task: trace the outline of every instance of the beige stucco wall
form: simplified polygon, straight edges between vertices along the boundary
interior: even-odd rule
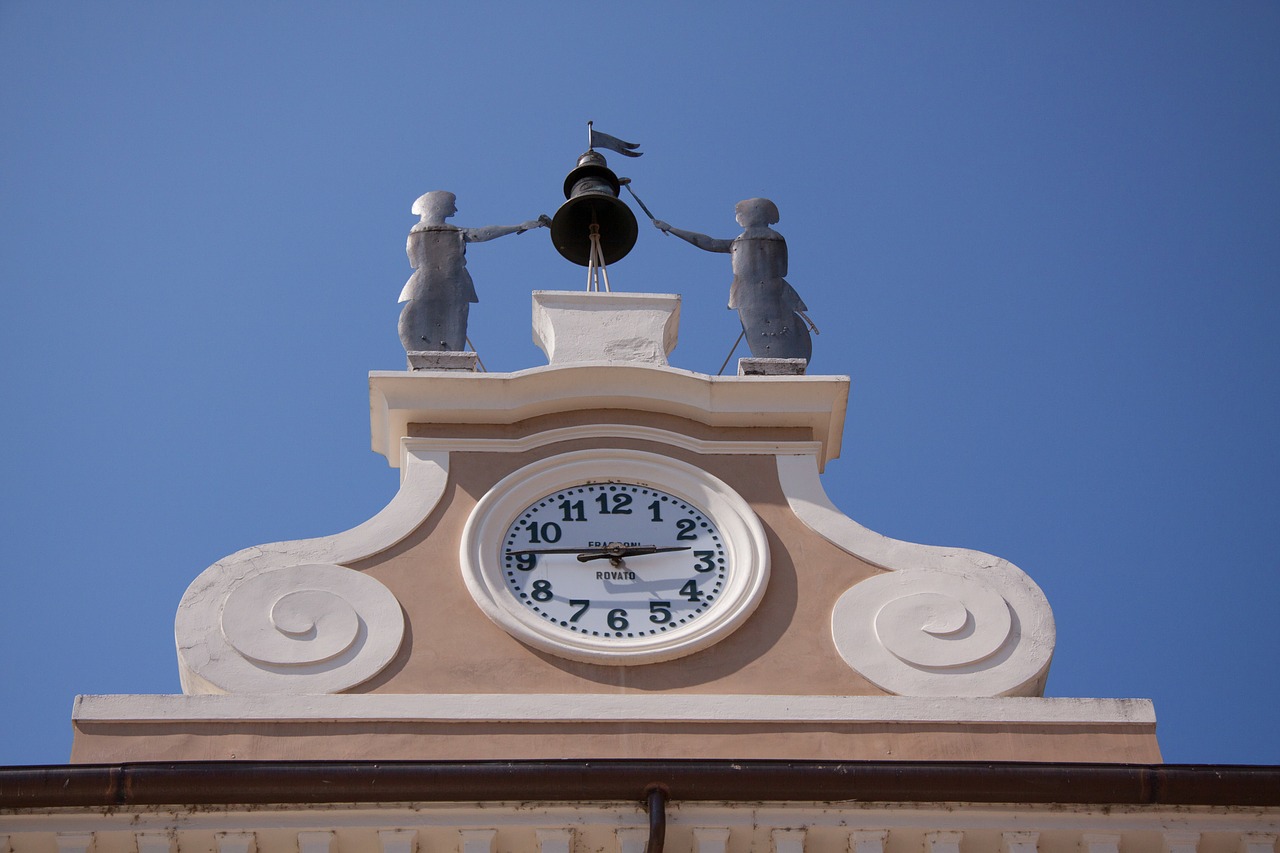
[[[832,545],[801,522],[786,504],[773,455],[698,454],[654,441],[599,438],[564,441],[524,452],[452,451],[447,489],[434,510],[413,533],[388,550],[351,566],[382,582],[402,604],[408,630],[398,654],[380,674],[347,692],[394,694],[729,694],[882,696],[886,693],[852,670],[836,651],[830,628],[831,608],[841,593],[880,570]],[[463,527],[476,503],[499,479],[537,460],[576,450],[602,447],[625,448],[664,454],[702,468],[725,482],[751,504],[766,530],[771,556],[770,583],[759,607],[741,627],[718,644],[677,660],[638,666],[603,666],[567,660],[521,645],[478,609],[462,579],[458,556]],[[447,722],[355,720],[342,722],[98,722],[79,720],[71,761],[239,759],[393,759],[450,760],[574,758],[714,758],[1091,761],[1160,762],[1153,724],[954,723],[856,722],[849,723],[585,722]],[[637,424],[715,441],[810,441],[810,432],[800,428],[715,428],[669,415],[609,410],[562,413],[507,425],[414,424],[414,437],[517,438],[565,426],[607,423]]]
[[[388,586],[402,603],[409,629],[398,657],[378,676],[350,692],[400,693],[670,691],[737,693],[885,695],[843,663],[830,636],[829,617],[832,604],[848,587],[879,570],[843,552],[809,530],[791,511],[780,488],[773,456],[703,455],[652,442],[607,440],[561,442],[524,453],[454,452],[450,458],[450,483],[438,508],[415,533],[392,549],[355,566]],[[772,566],[768,589],[758,609],[732,636],[710,648],[678,660],[640,666],[604,666],[570,661],[523,646],[494,624],[477,608],[461,577],[457,558],[463,526],[476,503],[502,477],[539,459],[576,450],[599,447],[628,448],[664,454],[698,466],[726,482],[749,502],[767,530]],[[717,430],[669,416],[604,412],[580,412],[540,418],[514,426],[448,431],[470,437],[512,437],[581,422],[641,423],[708,439],[809,439],[804,430]],[[415,428],[415,435],[441,435],[442,428]]]

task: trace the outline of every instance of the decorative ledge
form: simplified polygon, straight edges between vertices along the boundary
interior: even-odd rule
[[[85,695],[77,697],[72,719],[77,722],[198,722],[228,720],[288,722],[346,721],[516,722],[527,723],[600,722],[814,723],[977,724],[1043,724],[1060,726],[1155,725],[1153,703],[1144,699],[1038,698],[1027,697],[926,699],[907,697],[796,695],[664,694],[457,694],[237,695]]]

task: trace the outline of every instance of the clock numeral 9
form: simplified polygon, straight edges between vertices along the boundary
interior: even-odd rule
[[[670,610],[670,602],[664,601],[649,601],[650,621],[659,624],[664,624],[670,622],[672,618],[672,614]]]
[[[529,544],[555,543],[559,541],[562,535],[562,531],[559,525],[553,522],[547,522],[540,525],[535,521],[530,521],[528,524],[528,530],[530,535]]]
[[[629,622],[627,618],[627,611],[624,609],[614,609],[609,611],[605,621],[612,630],[619,631],[624,630],[629,627]]]
[[[515,560],[515,568],[522,571],[530,571],[536,566],[536,555],[525,552],[511,554]]]

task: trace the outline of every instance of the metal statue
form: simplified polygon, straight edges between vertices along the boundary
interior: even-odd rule
[[[754,198],[739,202],[735,207],[736,220],[745,230],[733,240],[712,238],[706,235],[676,228],[661,220],[653,220],[655,227],[706,251],[731,254],[733,275],[728,307],[737,311],[752,354],[755,358],[794,358],[810,360],[813,345],[808,329],[813,325],[803,313],[808,310],[799,295],[785,279],[788,263],[786,243],[782,235],[770,228],[780,217],[776,205],[768,199]]]
[[[549,226],[552,220],[545,215],[514,226],[493,226],[470,229],[447,224],[445,220],[457,212],[455,194],[444,191],[432,191],[421,196],[414,202],[412,213],[420,215],[420,222],[413,227],[408,236],[406,249],[410,263],[415,271],[405,284],[398,301],[406,304],[400,315],[398,327],[400,338],[406,352],[450,351],[460,352],[468,349],[467,326],[470,303],[478,301],[471,276],[466,268],[466,243],[484,242],[506,235]]]

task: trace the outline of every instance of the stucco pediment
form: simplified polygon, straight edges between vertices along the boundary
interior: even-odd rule
[[[1157,756],[1149,702],[1040,699],[1055,642],[1053,615],[1039,587],[1016,566],[988,554],[891,540],[858,524],[831,504],[818,480],[822,465],[838,454],[848,392],[848,377],[796,376],[710,377],[652,362],[590,360],[591,350],[570,349],[563,363],[509,374],[438,371],[377,372],[370,375],[372,444],[402,471],[399,492],[382,512],[352,530],[322,538],[257,546],[220,560],[195,579],[179,606],[175,627],[185,700],[178,706],[160,696],[149,710],[93,699],[77,710],[81,729],[180,717],[303,726],[289,736],[326,738],[324,719],[374,726],[393,738],[367,756],[472,757],[663,752],[781,757],[929,757],[939,751],[974,758],[1053,756],[1069,734],[1090,726],[1099,748],[1145,761]],[[525,645],[480,611],[463,581],[459,555],[464,529],[481,499],[520,471],[603,451],[660,459],[705,472],[758,515],[772,563],[767,588],[753,612],[729,634],[678,659],[631,666],[574,660]],[[533,755],[502,739],[555,725],[563,728]],[[650,331],[670,344],[671,326],[650,317]],[[494,736],[476,740],[461,735],[479,722]]]

